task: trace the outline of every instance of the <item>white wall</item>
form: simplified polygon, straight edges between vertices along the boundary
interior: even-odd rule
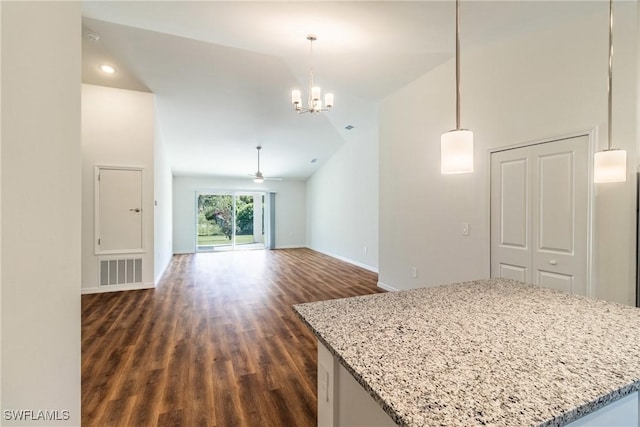
[[[154,95],[147,93],[82,84],[82,208],[82,284],[83,292],[92,292],[109,291],[154,286],[154,109]],[[143,247],[145,251],[142,255],[143,272],[142,276],[143,284],[138,286],[124,285],[110,285],[107,290],[98,287],[98,264],[100,259],[114,256],[95,256],[94,235],[95,210],[94,205],[95,165],[143,167],[145,171],[143,210],[145,214],[143,228]]]
[[[377,272],[378,268],[378,140],[377,129],[368,131],[355,128],[356,137],[344,144],[340,148],[307,182],[307,230],[308,246],[313,249]]]
[[[2,145],[1,182],[2,322],[2,416],[4,425],[80,425],[80,266],[81,232],[80,59],[81,53],[80,38],[81,14],[79,2],[2,2],[1,46],[2,56]],[[5,411],[21,409],[58,411],[59,418],[64,418],[67,410],[69,418],[58,422],[28,421],[7,421]]]
[[[475,135],[475,173],[463,175],[441,175],[439,171],[440,135],[455,125],[455,77],[453,60],[427,74],[383,101],[380,115],[380,283],[402,289],[489,277],[488,149],[588,130],[597,129],[599,148],[606,144],[608,14],[607,3],[603,1],[601,13],[557,29],[529,35],[462,55],[462,126],[472,129]],[[635,176],[637,153],[637,2],[616,2],[613,128],[614,147],[627,149],[630,161],[629,179],[626,184],[597,185],[595,192],[594,266],[594,296],[630,304],[634,302],[635,253]],[[471,236],[461,236],[461,222],[471,223]],[[411,278],[411,266],[418,267],[418,278]]]
[[[154,164],[155,177],[154,180],[154,189],[155,193],[154,202],[154,237],[155,253],[154,274],[155,282],[157,284],[170,261],[173,253],[172,232],[172,191],[173,179],[161,128],[156,115],[155,119]]]
[[[262,184],[253,183],[251,179],[221,179],[209,177],[187,176],[174,176],[173,183],[173,231],[174,253],[195,253],[196,241],[196,204],[195,197],[196,191],[220,190],[249,191],[267,191],[276,193],[276,213],[275,217],[276,233],[276,248],[302,247],[306,246],[306,194],[305,183],[301,181],[267,181]]]

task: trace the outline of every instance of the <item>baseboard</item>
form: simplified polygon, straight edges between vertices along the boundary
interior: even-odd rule
[[[111,292],[124,291],[136,290],[145,289],[150,289],[155,288],[155,284],[151,282],[152,283],[143,283],[120,285],[108,285],[96,287],[88,288],[81,288],[81,294],[91,294]]]
[[[313,250],[343,261],[359,267],[378,274],[378,268],[365,264],[343,256],[320,250],[313,248],[308,248]]]
[[[274,248],[277,249],[298,249],[303,248],[306,246],[300,245],[288,245],[280,246],[278,245]]]
[[[193,254],[195,253],[195,251],[175,251],[174,250],[173,255]]]
[[[382,282],[378,281],[377,286],[382,289],[386,290],[390,292],[396,292],[400,290],[393,287]]]

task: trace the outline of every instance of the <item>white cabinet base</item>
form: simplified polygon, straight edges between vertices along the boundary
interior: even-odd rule
[[[380,406],[336,359],[322,343],[318,341],[318,426],[323,427],[395,427],[396,425],[390,417],[384,412]]]

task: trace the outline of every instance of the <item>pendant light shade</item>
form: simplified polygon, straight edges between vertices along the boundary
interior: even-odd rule
[[[469,130],[452,130],[441,135],[441,174],[456,174],[473,172],[473,133]]]
[[[626,150],[621,150],[613,149],[611,150],[597,152],[594,157],[594,182],[597,183],[620,182],[626,182]]]
[[[456,0],[456,102],[456,129],[442,134],[441,139],[441,174],[456,174],[469,173],[473,172],[473,133],[469,130],[461,129],[460,124],[460,37],[459,0]]]
[[[594,183],[605,183],[626,182],[626,150],[611,149],[612,141],[612,89],[613,41],[613,1],[609,0],[609,52],[608,75],[608,129],[607,142],[608,146],[607,150],[597,152],[594,156]]]

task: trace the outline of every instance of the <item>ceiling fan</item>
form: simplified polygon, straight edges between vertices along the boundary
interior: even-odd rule
[[[250,176],[254,177],[254,182],[258,183],[262,183],[265,180],[282,180],[282,178],[280,177],[264,177],[261,171],[260,170],[260,150],[263,148],[259,145],[256,147],[257,151],[257,166],[258,164],[257,172],[254,174],[250,174]]]

